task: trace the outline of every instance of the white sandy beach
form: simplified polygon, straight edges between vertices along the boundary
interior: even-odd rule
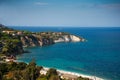
[[[80,76],[84,78],[88,78],[92,80],[106,80],[104,79],[99,77],[93,76],[91,76],[83,74],[72,72],[61,70],[57,69],[58,72],[63,75],[68,75],[76,77],[80,77]],[[47,71],[49,68],[47,67],[42,67]]]

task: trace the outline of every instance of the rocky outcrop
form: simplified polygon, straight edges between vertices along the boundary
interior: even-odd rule
[[[22,46],[26,47],[35,46],[44,46],[53,44],[59,42],[79,42],[84,41],[86,40],[82,38],[74,35],[68,34],[70,33],[62,32],[39,32],[35,33],[27,31],[24,31],[14,30],[10,28],[6,27],[5,26],[0,24],[0,28],[2,33],[8,33],[6,34],[11,35],[11,37],[18,39],[19,37],[19,39],[22,44]]]
[[[53,44],[59,42],[82,42],[86,40],[80,37],[74,36],[76,35],[65,34],[61,34],[58,32],[59,33],[55,32],[57,33],[52,32],[49,36],[48,34],[44,32],[44,35],[39,34],[25,35],[20,37],[20,39],[24,47],[37,46],[44,46]]]
[[[29,35],[22,36],[20,37],[21,43],[22,41],[23,47],[37,46],[42,46],[54,44],[54,43],[53,39],[49,38],[43,38],[39,35],[37,35],[33,34],[35,35],[31,35],[27,36]]]
[[[85,41],[85,39],[78,37],[74,35],[65,35],[61,37],[57,40],[54,40],[55,43],[60,42],[81,42]]]

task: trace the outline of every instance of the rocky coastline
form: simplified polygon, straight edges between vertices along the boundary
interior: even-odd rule
[[[0,24],[0,38],[1,36],[0,41],[0,52],[1,54],[10,55],[16,55],[21,54],[25,52],[27,52],[23,50],[23,47],[27,47],[42,46],[40,47],[45,46],[52,45],[59,42],[82,42],[86,41],[85,39],[79,36],[74,35],[66,32],[34,32],[26,31],[22,30],[24,31],[16,30],[12,29]]]
[[[44,33],[38,33],[40,34],[35,33],[37,34],[33,33],[30,35],[25,35],[20,37],[20,39],[23,45],[23,47],[28,47],[39,46],[43,46],[50,45],[60,42],[83,42],[86,40],[80,37],[78,37],[74,35],[69,34],[65,34],[61,32],[48,32],[50,33],[46,32],[42,32]],[[45,35],[42,35],[43,34]]]

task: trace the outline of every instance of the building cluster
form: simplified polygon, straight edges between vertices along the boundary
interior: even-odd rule
[[[7,62],[15,62],[16,58],[15,56],[11,55],[9,56],[2,56],[1,55],[0,60]]]
[[[23,33],[23,31],[15,31],[9,30],[5,30],[1,32],[4,32],[2,33],[12,34],[13,36],[18,35],[22,35]]]

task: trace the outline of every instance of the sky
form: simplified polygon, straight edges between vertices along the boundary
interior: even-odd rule
[[[0,0],[0,23],[5,25],[12,26],[64,26],[81,27],[120,27],[120,0]]]

